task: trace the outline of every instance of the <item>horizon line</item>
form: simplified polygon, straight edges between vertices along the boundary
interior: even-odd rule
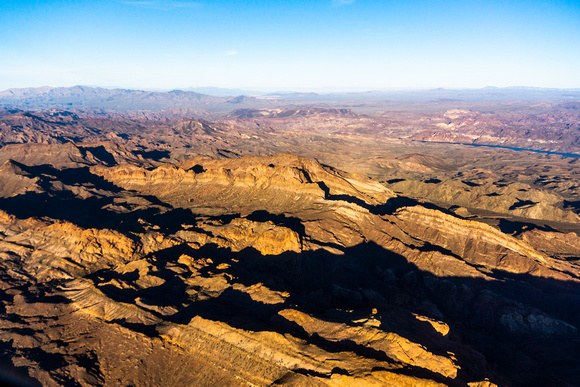
[[[200,86],[191,86],[176,88],[122,87],[124,86],[113,86],[91,85],[76,84],[71,86],[52,86],[46,85],[38,86],[10,87],[0,91],[0,93],[15,90],[38,89],[70,89],[78,87],[83,87],[95,89],[118,90],[160,92],[182,91],[187,92],[196,92],[195,89],[212,89],[219,91],[235,90],[249,92],[272,94],[311,93],[319,94],[364,93],[429,91],[445,90],[452,91],[474,91],[500,89],[500,90],[511,89],[518,89],[542,91],[580,91],[580,87],[568,87],[564,88],[558,87],[530,86],[521,85],[503,86],[495,86],[491,85],[480,87],[449,87],[445,86],[433,87],[404,87],[382,88],[348,87],[336,87],[332,86],[305,88],[301,87],[255,87],[251,86],[245,87]]]

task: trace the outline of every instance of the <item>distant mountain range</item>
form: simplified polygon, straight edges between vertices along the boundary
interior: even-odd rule
[[[166,91],[153,91],[118,89],[82,86],[52,88],[46,87],[10,89],[0,92],[0,107],[8,109],[37,110],[53,109],[100,110],[104,112],[115,112],[119,113],[138,112],[166,113],[173,111],[180,115],[204,116],[202,114],[223,113],[244,108],[262,108],[303,105],[310,103],[317,104],[352,101],[394,101],[406,103],[421,102],[439,102],[460,101],[471,102],[494,101],[580,101],[580,89],[552,89],[521,87],[470,89],[397,90],[385,91],[352,92],[321,94],[310,92],[280,92],[267,94],[262,92],[237,89],[225,89],[213,87]]]
[[[252,97],[239,96],[235,97],[219,97],[202,94],[191,91],[175,90],[165,92],[136,90],[96,88],[84,86],[54,88],[50,87],[11,89],[0,92],[0,106],[11,109],[20,109],[24,110],[65,109],[92,110],[99,109],[110,112],[146,111],[155,112],[167,111],[172,109],[200,110],[211,112],[220,111],[229,111],[236,108],[245,107],[255,107],[257,100]]]
[[[383,100],[403,102],[463,101],[470,102],[493,101],[537,101],[541,100],[552,101],[580,100],[580,89],[557,89],[522,87],[508,87],[504,88],[488,87],[479,89],[448,89],[442,88],[418,90],[374,90],[362,92],[351,92],[324,94],[296,92],[283,92],[270,94],[266,96],[282,98],[291,101],[379,101]]]

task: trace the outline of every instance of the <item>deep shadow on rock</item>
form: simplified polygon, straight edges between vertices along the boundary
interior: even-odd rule
[[[577,375],[571,366],[579,350],[575,326],[579,325],[580,290],[574,284],[522,274],[515,275],[499,271],[493,273],[494,281],[488,281],[475,278],[437,277],[419,270],[405,259],[373,243],[367,243],[343,249],[344,254],[340,255],[321,250],[266,256],[251,248],[236,252],[210,244],[197,249],[184,245],[156,252],[147,260],[156,267],[155,275],[166,281],[161,285],[145,289],[120,289],[112,285],[98,285],[116,280],[131,284],[138,280],[138,273],[118,274],[106,271],[93,274],[97,287],[118,302],[131,303],[138,297],[146,297],[149,303],[160,306],[174,306],[177,312],[169,316],[157,315],[161,318],[179,324],[187,324],[196,316],[225,323],[234,328],[256,332],[272,331],[293,336],[330,351],[351,351],[362,357],[385,360],[385,354],[347,340],[329,341],[317,335],[309,335],[301,326],[280,317],[279,313],[289,307],[330,322],[353,325],[357,317],[368,317],[374,308],[378,311],[376,316],[385,330],[422,344],[435,354],[445,355],[451,349],[462,367],[457,381],[411,367],[403,371],[410,375],[420,375],[451,385],[461,385],[458,380],[469,380],[494,373],[496,383],[512,385],[541,385],[554,380],[570,383]],[[209,280],[227,274],[231,280],[223,291],[203,296],[204,290],[187,285],[189,268],[176,262],[184,253],[198,260],[211,258],[212,263],[194,274]],[[415,314],[435,316],[450,326],[452,335],[444,338],[432,333],[413,318]],[[261,301],[247,289],[257,284],[266,287],[264,291],[288,294],[282,301],[270,303]],[[174,264],[182,268],[183,275],[175,275]],[[142,326],[143,333],[151,334],[150,328]],[[543,348],[532,356],[529,351],[536,349]],[[485,358],[479,357],[472,352],[482,353]],[[141,329],[133,323],[131,329]]]

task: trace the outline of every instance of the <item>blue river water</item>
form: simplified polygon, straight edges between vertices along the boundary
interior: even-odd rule
[[[568,153],[555,152],[549,151],[545,151],[533,149],[520,148],[514,147],[495,145],[473,144],[464,144],[462,145],[466,145],[478,147],[490,147],[495,148],[508,149],[516,151],[527,151],[546,154],[557,155],[565,157],[569,157],[580,158],[580,154]]]

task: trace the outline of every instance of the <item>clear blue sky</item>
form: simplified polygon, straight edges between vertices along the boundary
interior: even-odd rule
[[[353,89],[422,88],[440,87],[529,86],[571,88],[580,88],[580,1],[492,0],[469,1],[387,0],[254,1],[80,0],[25,1],[0,0],[0,90],[17,87],[90,85],[165,89],[204,86],[263,89],[319,90],[325,87]]]

